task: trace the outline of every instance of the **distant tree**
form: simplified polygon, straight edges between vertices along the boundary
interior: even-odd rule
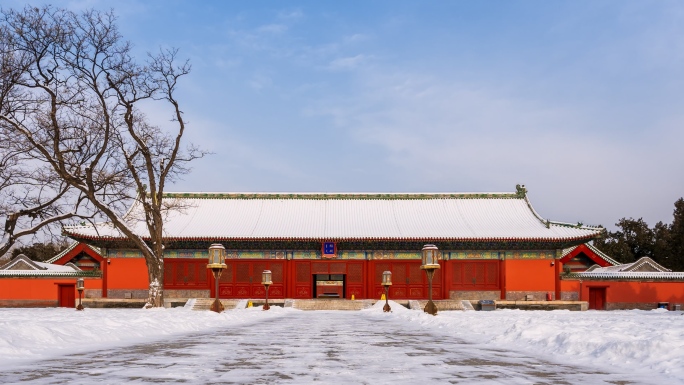
[[[5,97],[0,103],[0,130],[6,138],[16,141],[35,156],[35,162],[45,165],[97,214],[106,218],[142,253],[148,269],[149,293],[146,307],[163,307],[163,214],[171,207],[163,198],[166,184],[188,171],[187,162],[202,156],[203,152],[192,146],[180,146],[187,125],[176,95],[178,81],[191,71],[188,62],[176,63],[177,50],[163,50],[140,63],[133,55],[131,44],[123,39],[118,30],[114,13],[89,10],[78,13],[46,6],[42,8],[27,7],[20,11],[9,9],[0,11],[0,28],[3,32],[1,55],[8,57],[2,70],[8,74]],[[156,104],[168,108],[171,118],[162,128],[150,123],[142,110]],[[132,218],[124,215],[134,200],[141,209],[141,218]],[[147,234],[137,234],[134,229],[139,220],[145,223]]]
[[[684,271],[684,198],[681,198],[675,202],[675,209],[673,215],[673,221],[669,228],[669,256],[671,260],[668,266],[670,268],[674,271]]]
[[[652,252],[650,256],[656,262],[668,268],[672,269],[671,233],[670,226],[660,221],[653,228]]]
[[[606,238],[594,241],[595,246],[621,263],[630,263],[644,256],[649,257],[665,267],[674,271],[684,271],[684,198],[680,198],[675,203],[672,223],[668,225],[660,221],[651,229],[643,219],[622,218],[616,225],[618,229],[616,231],[608,232]]]
[[[646,222],[641,217],[637,220],[630,218],[621,218],[617,224],[618,230],[608,232],[606,238],[595,241],[595,245],[600,249],[621,263],[630,263],[642,257],[646,256],[650,257],[653,255],[654,241],[653,230],[651,230]]]
[[[23,254],[35,261],[43,262],[53,257],[63,251],[68,247],[68,243],[65,241],[63,242],[33,243],[32,245],[23,246],[13,249],[11,254],[13,258],[21,254]]]

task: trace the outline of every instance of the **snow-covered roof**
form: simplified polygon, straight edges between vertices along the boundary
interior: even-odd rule
[[[649,280],[667,280],[684,281],[684,272],[598,272],[592,271],[590,272],[582,272],[572,273],[564,276],[564,278],[576,279],[599,280],[610,280],[633,279],[648,281]]]
[[[72,242],[67,248],[58,254],[51,258],[46,261],[48,263],[52,263],[58,260],[74,249],[74,248],[80,244],[79,242]],[[85,245],[94,251],[99,254],[101,254],[101,252],[99,248],[89,245]]]
[[[614,266],[616,265],[620,265],[620,263],[603,252],[597,248],[590,242],[583,244],[598,256],[604,260],[608,263]],[[573,252],[579,245],[564,249],[562,252],[562,257],[566,256]]]
[[[70,263],[63,265],[58,265],[49,263],[34,261],[23,254],[20,254],[4,266],[0,270],[25,271],[65,271],[72,272],[80,269]]]
[[[68,277],[91,276],[98,276],[99,273],[85,272],[81,271],[78,267],[71,263],[64,265],[57,265],[48,263],[33,261],[21,253],[0,269],[0,277],[27,277],[31,276],[36,277]],[[85,275],[80,273],[88,273]]]
[[[650,257],[643,257],[634,262],[626,264],[619,264],[614,266],[602,267],[595,265],[591,266],[586,272],[601,273],[624,272],[670,272],[671,270],[666,268],[652,260]]]
[[[84,271],[72,269],[68,271],[42,270],[0,270],[0,278],[21,277],[60,277],[64,278],[75,277],[73,278],[82,277],[101,277],[101,271]]]
[[[603,228],[548,221],[540,217],[531,206],[523,189],[515,193],[452,194],[372,194],[342,193],[338,194],[236,193],[170,193],[165,195],[165,201],[176,208],[166,214],[164,229],[166,239],[181,240],[404,240],[507,241],[572,241],[593,239],[603,232]],[[74,238],[98,240],[126,238],[108,222],[95,225],[65,227],[65,232]],[[125,217],[136,232],[146,238],[147,231],[140,204],[136,202]]]

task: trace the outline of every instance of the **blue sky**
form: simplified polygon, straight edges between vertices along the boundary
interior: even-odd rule
[[[467,192],[514,190],[516,183],[527,184],[534,207],[545,218],[611,226],[621,217],[642,217],[651,225],[660,220],[670,222],[674,201],[684,195],[684,3],[673,1],[549,1],[425,2],[393,1],[325,2],[125,1],[52,1],[53,5],[75,9],[115,9],[122,34],[134,43],[142,59],[145,51],[174,46],[193,63],[193,73],[185,79],[179,97],[190,125],[188,139],[215,153],[195,163],[193,173],[171,188],[178,191]],[[152,106],[148,115],[164,126],[169,112]],[[22,7],[26,2],[3,0],[3,7]]]

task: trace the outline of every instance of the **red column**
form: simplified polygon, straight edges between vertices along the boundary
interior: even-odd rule
[[[106,258],[100,262],[102,269],[102,298],[107,298],[107,279],[108,273],[107,275],[108,265],[108,259]]]
[[[449,268],[446,266],[450,266],[450,264],[446,262],[448,261],[442,260],[438,262],[442,265],[442,283],[441,281],[442,287],[442,299],[452,299],[450,298],[449,297],[449,290],[446,283],[450,280],[446,278],[451,276]]]
[[[499,271],[500,277],[500,281],[501,295],[500,293],[501,300],[506,300],[506,296],[507,292],[506,287],[506,267],[505,252],[504,254],[504,258],[500,258],[500,267]]]
[[[371,271],[374,271],[374,261],[370,260],[366,260],[364,264],[364,297],[367,299],[371,298],[369,293],[372,293],[373,284],[372,279],[372,275]]]
[[[554,259],[555,265],[554,273],[555,275],[555,300],[561,300],[561,291],[560,274],[562,266],[562,263],[557,258],[555,261]]]

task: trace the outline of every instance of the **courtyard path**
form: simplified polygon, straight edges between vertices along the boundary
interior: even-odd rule
[[[649,383],[647,379],[631,377],[628,373],[617,373],[551,362],[520,353],[497,349],[487,345],[473,344],[407,323],[390,316],[386,317],[364,312],[322,311],[281,311],[283,316],[260,321],[252,325],[181,336],[168,340],[71,355],[6,370],[0,373],[0,384],[138,384],[161,383],[216,384],[298,384],[305,383],[346,384],[579,384],[636,384]]]

